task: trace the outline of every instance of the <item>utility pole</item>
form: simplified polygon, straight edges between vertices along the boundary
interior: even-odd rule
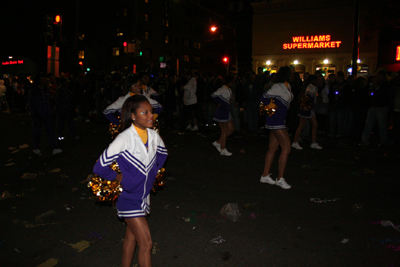
[[[360,0],[355,0],[355,16],[354,27],[353,44],[352,63],[352,75],[357,76],[358,69],[357,62],[359,54],[359,20],[360,4]]]

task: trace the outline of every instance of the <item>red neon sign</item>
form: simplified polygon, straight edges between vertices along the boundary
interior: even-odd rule
[[[332,41],[331,36],[332,35],[316,35],[314,36],[298,36],[292,37],[292,43],[284,43],[283,45],[283,49],[310,49],[319,48],[317,49],[324,48],[339,48],[342,42],[343,41]]]
[[[22,64],[25,62],[22,60],[15,60],[17,61],[9,60],[11,61],[6,61],[2,62],[2,65],[11,65]]]
[[[396,51],[396,61],[400,61],[400,46],[397,46]]]

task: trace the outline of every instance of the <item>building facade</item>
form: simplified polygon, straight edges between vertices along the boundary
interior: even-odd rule
[[[231,19],[246,18],[246,16],[241,16],[244,4],[251,9],[251,5],[245,1],[226,0],[222,1],[184,1],[162,0],[141,0],[127,1],[123,0],[115,3],[107,8],[99,7],[97,16],[95,20],[99,23],[93,24],[84,13],[88,11],[84,4],[80,7],[80,22],[77,46],[78,60],[82,66],[83,71],[89,69],[95,72],[106,71],[112,68],[129,68],[134,72],[151,68],[158,73],[162,74],[167,62],[171,67],[174,73],[178,74],[186,69],[199,71],[203,73],[210,71],[223,74],[229,67],[222,59],[227,56],[231,59],[231,66],[235,56],[234,49],[234,32],[229,30],[236,25]],[[214,33],[209,30],[212,25],[218,26],[219,30]],[[249,45],[248,53],[249,63],[251,56],[251,50]]]
[[[325,75],[342,71],[347,75],[351,74],[351,69],[353,53],[353,41],[356,9],[355,1],[333,0],[328,1],[314,0],[305,1],[281,0],[273,1],[259,1],[252,3],[254,9],[252,47],[253,69],[257,70],[260,66],[275,73],[280,67],[292,64],[300,75],[306,72],[313,73],[318,71]],[[365,32],[370,29],[366,29],[365,22],[371,5],[361,5],[359,15],[358,74],[364,76],[374,72],[378,67],[379,34],[372,34],[365,38]]]

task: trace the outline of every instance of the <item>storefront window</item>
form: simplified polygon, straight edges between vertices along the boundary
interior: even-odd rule
[[[321,74],[325,77],[328,77],[329,74],[333,74],[336,73],[336,69],[337,69],[335,65],[329,64],[325,64],[321,65],[317,65],[315,71],[316,74]]]
[[[367,65],[363,64],[358,64],[357,69],[357,76],[367,77],[369,73],[369,67]],[[347,76],[352,75],[352,66],[350,65],[348,65],[346,69],[347,73],[346,72]]]

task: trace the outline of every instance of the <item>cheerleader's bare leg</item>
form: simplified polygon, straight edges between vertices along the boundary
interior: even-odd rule
[[[137,242],[139,247],[138,258],[139,265],[142,267],[151,267],[151,250],[153,245],[146,217],[137,217],[135,218],[129,218],[125,219],[126,224],[127,222],[127,227],[125,239],[123,244],[122,267],[129,267],[131,266],[135,248]]]
[[[273,132],[277,130],[270,130],[269,142],[269,146],[265,159],[265,164],[264,171],[262,176],[266,176],[271,173],[270,172],[270,171],[275,154],[275,153],[278,148],[279,144]]]
[[[232,134],[234,130],[233,122],[232,120],[228,122],[220,122],[221,134],[220,138],[217,142],[221,144],[221,150],[224,149],[225,149],[226,143],[227,138]]]
[[[288,157],[291,151],[291,145],[290,138],[288,134],[287,129],[281,129],[279,130],[273,130],[270,132],[274,135],[277,142],[281,147],[282,150],[279,158],[278,165],[278,179],[284,177],[284,173],[287,163]]]
[[[311,120],[312,128],[312,142],[315,143],[317,142],[318,124],[316,117],[311,117],[310,122]]]
[[[300,118],[300,122],[295,134],[294,141],[292,142],[297,143],[300,137],[300,135],[303,130],[306,124],[307,120],[307,119],[304,118]]]

